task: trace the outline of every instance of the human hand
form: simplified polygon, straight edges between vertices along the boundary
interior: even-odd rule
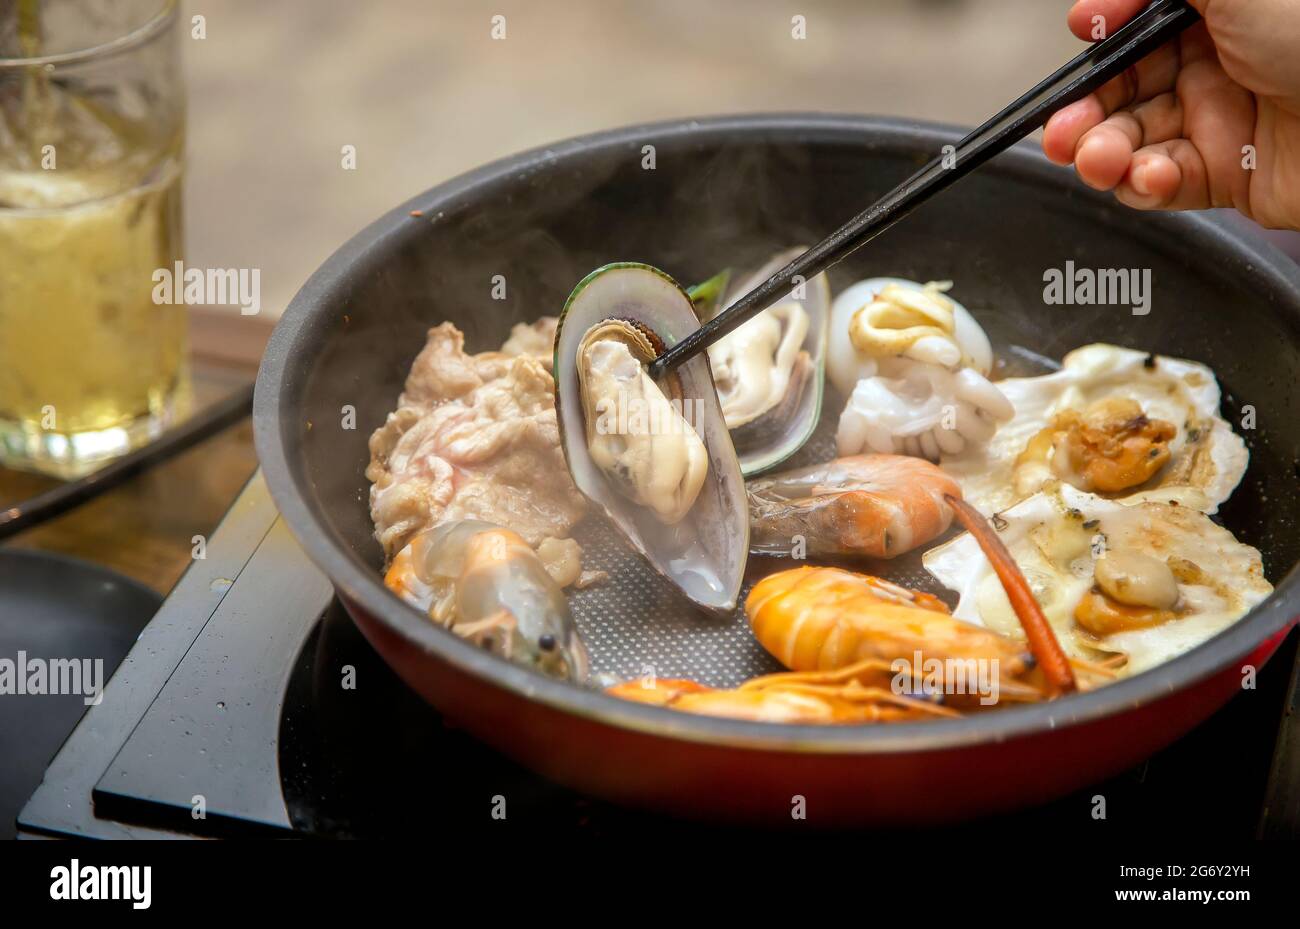
[[[1090,96],[1057,112],[1047,123],[1042,145],[1047,156],[1059,164],[1074,164],[1081,179],[1098,190],[1112,190],[1125,205],[1144,210],[1178,210],[1232,207],[1266,227],[1300,229],[1300,0],[1188,0],[1205,19]],[[1147,0],[1078,0],[1069,12],[1069,26],[1077,36],[1093,41],[1098,23],[1108,36],[1145,7]]]

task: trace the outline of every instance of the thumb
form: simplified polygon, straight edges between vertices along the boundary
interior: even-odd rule
[[[1235,82],[1258,94],[1284,101],[1293,112],[1300,108],[1300,18],[1300,4],[1293,0],[1188,0],[1201,13],[1222,67]]]
[[[1148,6],[1151,0],[1076,0],[1067,17],[1070,30],[1078,37],[1086,41],[1097,41],[1112,34]],[[1241,8],[1248,5],[1248,0],[1186,0],[1204,19],[1213,5],[1217,16],[1229,12],[1231,7]]]
[[[1069,12],[1067,19],[1071,31],[1079,38],[1091,42],[1097,41],[1112,34],[1146,7],[1149,0],[1077,0]],[[1200,0],[1203,4],[1209,0]]]

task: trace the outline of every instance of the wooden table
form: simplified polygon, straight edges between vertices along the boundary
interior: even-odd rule
[[[4,543],[15,548],[39,549],[74,556],[110,567],[166,595],[189,565],[195,535],[209,536],[257,466],[250,419],[238,424],[71,511],[20,534]],[[194,410],[202,408],[252,380],[270,325],[199,312],[192,321],[191,342],[200,348],[193,357]],[[47,477],[0,468],[0,507],[24,499],[55,486],[57,482]]]

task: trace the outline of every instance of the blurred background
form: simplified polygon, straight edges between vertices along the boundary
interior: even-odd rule
[[[185,19],[203,15],[206,39],[181,39],[190,103],[185,198],[186,263],[191,266],[260,268],[264,317],[275,318],[322,259],[370,221],[424,189],[493,159],[572,136],[631,123],[730,112],[797,110],[872,113],[974,125],[1077,53],[1083,46],[1064,27],[1069,0],[617,0],[373,0],[363,3],[328,0],[183,0]],[[356,170],[341,169],[343,145],[356,146]],[[493,16],[504,16],[505,39],[493,40]],[[804,16],[806,39],[792,38],[795,16]]]

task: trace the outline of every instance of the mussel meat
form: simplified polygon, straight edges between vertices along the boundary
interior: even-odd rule
[[[708,353],[724,417],[739,455],[742,472],[747,476],[774,466],[797,451],[813,433],[820,414],[830,290],[824,273],[794,288],[791,293],[709,347]],[[778,271],[805,249],[795,248],[781,253],[747,279],[726,290],[726,296],[716,300],[703,299],[720,279],[725,289],[726,278],[719,276],[692,290],[703,322]]]
[[[590,328],[578,346],[577,366],[588,448],[593,460],[629,499],[652,510],[665,525],[679,524],[693,505],[707,476],[708,460],[704,444],[685,417],[678,379],[669,379],[675,395],[670,399],[649,376],[645,366],[659,354],[653,334],[636,321],[609,319]]]

